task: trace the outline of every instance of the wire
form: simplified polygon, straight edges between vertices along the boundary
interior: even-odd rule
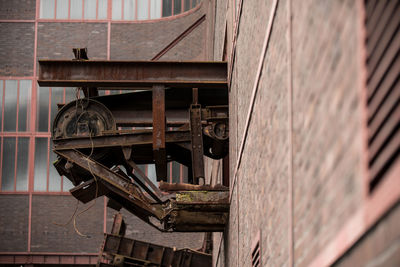
[[[73,224],[75,232],[80,236],[88,238],[91,238],[91,236],[87,235],[81,233],[77,227],[76,222],[76,218],[78,217],[89,210],[94,206],[95,206],[98,195],[98,183],[97,179],[92,170],[89,161],[91,156],[92,156],[94,149],[94,144],[92,138],[92,134],[90,131],[89,136],[91,143],[91,153],[86,158],[88,165],[89,170],[93,177],[96,185],[95,197],[93,203],[85,209],[74,216],[73,220]]]
[[[71,222],[75,215],[78,209],[79,201],[78,199],[75,206],[75,209],[72,215],[66,223],[62,224],[56,222],[52,222],[53,224],[57,226],[64,227],[66,226]]]
[[[94,144],[92,138],[92,133],[90,130],[89,135],[89,136],[91,143],[91,150],[90,154],[86,157],[86,161],[88,162],[88,167],[90,172],[94,179],[96,186],[95,197],[93,203],[83,210],[78,213],[77,213],[79,202],[77,199],[77,203],[74,212],[68,221],[64,224],[60,224],[53,222],[53,224],[59,226],[64,227],[66,226],[73,221],[73,226],[76,233],[80,236],[87,238],[91,238],[91,236],[89,235],[84,234],[78,230],[76,219],[81,215],[89,210],[94,206],[95,206],[98,195],[99,188],[97,178],[94,174],[91,168],[90,159],[93,154],[94,150]],[[77,126],[80,119],[86,112],[88,111],[84,110],[83,101],[79,96],[79,92],[82,88],[77,88],[76,93],[76,98],[75,115],[77,115],[78,111],[78,105],[80,105],[82,112],[78,117],[76,121],[76,132],[77,130]]]

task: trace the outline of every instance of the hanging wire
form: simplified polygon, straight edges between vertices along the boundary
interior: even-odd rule
[[[74,212],[70,218],[67,222],[63,224],[58,224],[60,223],[53,222],[53,224],[59,226],[64,227],[66,226],[73,221],[73,226],[76,233],[80,236],[87,238],[91,238],[91,236],[89,235],[84,234],[80,232],[77,226],[76,220],[79,216],[88,211],[94,206],[95,206],[98,195],[98,183],[97,178],[94,174],[91,168],[90,159],[93,154],[94,150],[94,144],[92,138],[92,133],[90,130],[89,134],[89,138],[91,143],[91,150],[90,154],[86,157],[86,161],[88,162],[88,167],[90,172],[94,179],[96,186],[95,197],[93,203],[83,210],[78,213],[77,212],[79,203],[78,199],[76,205]],[[78,117],[76,121],[76,127],[75,131],[77,132],[78,123],[82,116],[87,112],[84,108],[83,104],[83,100],[84,99],[80,98],[80,93],[79,93],[82,88],[77,88],[76,91],[76,98],[75,115],[77,115],[78,111],[78,106],[80,105],[82,112]]]

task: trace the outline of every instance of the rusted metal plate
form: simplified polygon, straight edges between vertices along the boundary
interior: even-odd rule
[[[156,201],[161,202],[162,194],[162,193],[153,183],[142,171],[132,160],[126,160],[127,163],[131,166],[134,171],[132,175],[134,179],[149,195],[153,197]],[[149,186],[150,188],[146,187]]]
[[[82,137],[63,139],[53,139],[54,148],[58,150],[71,149],[97,148],[104,147],[124,146],[145,145],[151,145],[153,140],[152,139],[152,132],[150,131],[148,132],[143,132],[127,134],[115,135],[109,135],[95,136],[90,138],[88,137]],[[187,142],[191,140],[189,131],[167,131],[166,134],[166,143],[174,143]]]
[[[181,249],[177,250],[175,249],[137,240],[131,239],[116,235],[105,234],[105,238],[103,250],[100,252],[99,259],[99,264],[101,264],[105,261],[102,259],[111,259],[108,265],[102,265],[105,266],[128,266],[135,263],[137,264],[141,262],[141,265],[132,265],[135,266],[159,266],[182,267],[204,267],[211,266],[212,260],[212,255],[189,249]]]
[[[79,87],[112,87],[125,86],[131,88],[140,87],[142,88],[148,86],[150,90],[152,86],[156,84],[162,84],[166,86],[180,87],[217,88],[227,88],[227,62],[172,62],[150,61],[91,61],[55,60],[39,60],[39,77],[38,82],[40,86],[56,86]]]
[[[75,198],[79,200],[83,203],[86,203],[96,198],[106,194],[108,190],[100,183],[97,182],[93,179],[90,180],[83,183],[78,186],[71,189],[70,192]]]
[[[186,203],[190,204],[197,203],[202,203],[206,204],[211,203],[219,203],[224,204],[229,203],[229,192],[225,190],[223,191],[188,191],[180,192],[176,193],[176,202],[179,203]]]
[[[155,163],[157,180],[158,181],[162,180],[167,181],[167,167],[165,139],[166,124],[165,111],[165,87],[162,85],[154,85],[152,90],[153,102],[153,109],[152,107],[153,115],[153,151]]]
[[[116,213],[114,216],[113,224],[112,226],[111,233],[117,235],[122,235],[122,237],[125,233],[126,227],[125,221],[124,223],[123,217],[121,213]]]
[[[224,231],[225,225],[228,220],[228,213],[224,212],[194,212],[186,210],[180,210],[175,212],[171,218],[171,221],[173,225],[173,230],[177,232],[219,232]]]
[[[229,188],[225,186],[221,185],[218,184],[214,186],[208,185],[198,185],[182,183],[168,183],[161,181],[159,185],[160,190],[171,192],[182,191],[229,191]]]
[[[203,138],[201,116],[201,106],[197,104],[193,104],[190,108],[190,123],[192,154],[192,164],[193,176],[194,184],[204,184],[205,178],[204,172],[203,145]],[[197,102],[197,95],[195,100],[193,101]]]
[[[132,211],[140,218],[149,223],[148,217],[152,216],[159,219],[163,218],[163,212],[159,207],[158,209],[151,205],[152,201],[138,191],[133,184],[126,180],[126,178],[111,170],[105,166],[93,160],[88,158],[83,154],[75,150],[56,151],[55,152],[60,156],[64,158],[74,166],[73,168],[80,168],[85,170],[91,174],[96,180],[97,184],[106,187],[108,191],[106,195],[118,202],[128,210]]]

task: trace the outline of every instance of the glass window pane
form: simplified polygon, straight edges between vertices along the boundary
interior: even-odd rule
[[[98,19],[107,19],[107,8],[108,0],[98,0]]]
[[[67,104],[72,101],[76,99],[76,88],[72,87],[66,87],[65,90],[65,104]]]
[[[183,183],[188,183],[188,168],[186,166],[182,165],[182,169],[183,171],[182,175]]]
[[[16,190],[19,191],[27,191],[28,187],[28,167],[29,145],[29,138],[27,137],[22,137],[18,138],[18,143],[17,164],[17,169],[16,186]]]
[[[55,153],[50,150],[49,153],[50,158],[49,161],[49,191],[61,191],[61,178],[54,166],[53,164],[57,159],[57,157]]]
[[[36,138],[35,143],[35,155],[34,176],[34,191],[46,191],[47,181],[47,162],[48,142],[48,138]]]
[[[171,16],[172,12],[172,0],[163,0],[162,12],[162,16],[164,17]]]
[[[197,6],[197,2],[199,1],[196,0],[192,0],[192,7],[196,7]]]
[[[122,13],[122,0],[113,0],[112,3],[112,19],[115,20],[121,20]]]
[[[39,87],[37,91],[37,118],[36,127],[37,131],[44,132],[48,132],[48,127],[49,97],[49,92],[50,88],[48,87]]]
[[[135,18],[135,8],[136,8],[135,4],[135,0],[124,0],[124,20],[134,20]]]
[[[29,129],[30,113],[30,109],[31,89],[32,81],[30,80],[20,80],[19,102],[18,123],[18,131],[26,131]]]
[[[147,167],[147,175],[150,180],[156,185],[158,184],[156,177],[156,173],[155,164],[148,164]]]
[[[14,189],[15,159],[15,152],[16,138],[14,137],[4,137],[3,142],[3,151],[2,172],[2,191],[13,191]]]
[[[184,10],[186,11],[190,9],[190,0],[185,0],[184,5]]]
[[[64,88],[56,87],[52,88],[51,87],[52,92],[51,101],[51,120],[50,122],[52,126],[55,117],[58,111],[58,105],[56,104],[62,104],[63,102],[63,100]]]
[[[151,1],[150,18],[153,19],[161,18],[161,0],[151,0]]]
[[[182,13],[181,12],[181,2],[182,4],[181,0],[174,0],[174,15]]]
[[[55,1],[56,0],[41,0],[40,3],[40,18],[51,19],[55,18],[54,17]]]
[[[67,192],[68,191],[74,187],[72,183],[68,178],[64,177],[63,178],[63,192]]]
[[[0,80],[0,130],[1,132],[2,118],[2,114],[3,98],[3,80]]]
[[[172,182],[175,183],[180,183],[180,164],[176,162],[172,162]]]
[[[144,20],[148,19],[148,10],[149,12],[148,5],[148,0],[137,0],[138,2],[138,12],[137,16],[138,20]]]
[[[56,18],[59,19],[67,19],[68,17],[68,12],[69,4],[68,0],[57,0],[56,13]]]
[[[82,0],[69,0],[71,1],[70,18],[73,19],[82,19]]]
[[[6,79],[5,84],[4,115],[4,131],[12,131],[12,132],[16,131],[16,124],[17,104],[17,97],[18,91],[17,87],[18,85],[18,81],[14,80],[7,80]]]
[[[84,0],[84,18],[87,19],[96,19],[96,0]]]

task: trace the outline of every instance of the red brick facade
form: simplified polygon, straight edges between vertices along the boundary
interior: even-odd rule
[[[367,171],[366,166],[365,118],[364,81],[365,62],[363,56],[365,44],[364,5],[363,1],[293,1],[287,0],[261,1],[217,1],[214,45],[214,60],[222,60],[224,49],[232,66],[230,93],[230,166],[231,204],[229,225],[223,234],[214,233],[214,266],[251,266],[252,246],[258,237],[261,249],[261,266],[325,266],[333,263],[337,266],[364,266],[368,263],[377,266],[396,266],[400,264],[398,240],[400,236],[400,227],[394,223],[399,212],[399,160],[391,167],[377,191],[372,194],[366,192]]]
[[[38,95],[38,90],[43,90],[36,85],[37,59],[73,59],[72,47],[87,47],[89,59],[149,60],[169,44],[203,15],[208,6],[202,4],[176,17],[164,18],[158,21],[113,21],[110,17],[106,20],[93,21],[55,20],[44,20],[39,18],[39,1],[0,1],[0,30],[2,37],[0,48],[0,81],[3,86],[3,80],[32,80],[30,105],[31,123],[26,132],[2,132],[0,123],[0,153],[7,137],[22,136],[29,139],[29,164],[29,169],[27,191],[12,192],[0,189],[0,234],[3,242],[0,242],[0,264],[7,263],[23,264],[28,263],[38,263],[93,264],[102,243],[104,230],[110,231],[114,210],[106,208],[104,198],[99,198],[94,206],[77,218],[77,229],[87,237],[80,236],[74,231],[73,223],[69,221],[76,207],[76,200],[64,192],[37,192],[35,181],[36,170],[34,156],[38,157],[37,137],[50,137],[50,132],[41,132],[36,128],[35,121],[44,117],[35,111],[39,109],[39,100],[48,103],[47,96]],[[126,216],[127,230],[127,237],[172,247],[197,249],[202,246],[203,233],[162,233],[146,224],[131,214],[124,212]],[[205,36],[210,25],[209,19],[206,19],[166,53],[160,60],[206,60],[206,41]],[[11,91],[6,91],[6,100]],[[84,209],[84,205],[80,204],[79,210]],[[4,152],[2,158],[10,156]],[[0,100],[3,104],[3,90]],[[55,174],[54,170],[50,170],[50,175]]]
[[[72,58],[71,47],[87,47],[90,59],[150,60],[205,14],[205,20],[166,53],[159,60],[228,60],[230,81],[229,96],[230,123],[229,180],[231,195],[229,222],[224,232],[213,234],[213,266],[251,266],[253,246],[259,241],[262,266],[400,266],[399,226],[400,172],[399,156],[372,193],[368,185],[366,91],[366,9],[374,5],[373,1],[351,0],[336,1],[252,0],[205,0],[196,8],[172,18],[164,18],[158,21],[127,22],[107,20],[97,21],[46,21],[38,19],[37,2],[24,0],[0,2],[0,31],[2,38],[0,49],[0,76],[3,80],[19,77],[36,77],[35,58]],[[85,253],[89,259],[98,252],[104,229],[110,227],[113,211],[107,208],[103,199],[98,199],[95,206],[78,219],[79,229],[91,238],[79,237],[70,224],[65,228],[52,224],[66,222],[74,210],[75,201],[64,193],[36,193],[33,189],[33,175],[30,173],[28,192],[0,192],[0,214],[0,234],[5,242],[0,242],[0,264],[3,255],[46,253]],[[201,246],[203,234],[162,234],[126,213],[128,226],[127,237],[169,246],[197,248]],[[220,162],[206,160],[207,179],[222,179]],[[34,140],[37,133],[33,130],[25,135],[30,138],[30,159],[34,154]],[[33,97],[39,89],[34,86],[32,90]],[[10,134],[1,132],[1,139]]]

